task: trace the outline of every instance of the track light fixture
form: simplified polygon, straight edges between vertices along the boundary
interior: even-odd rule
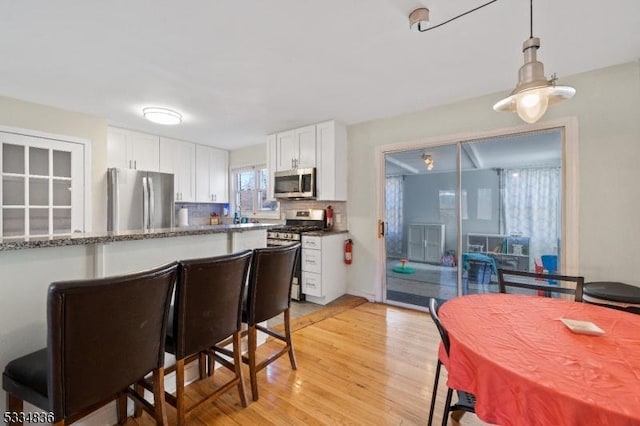
[[[422,159],[424,162],[428,171],[431,171],[434,167],[434,161],[431,156],[431,155],[424,153],[422,155]]]

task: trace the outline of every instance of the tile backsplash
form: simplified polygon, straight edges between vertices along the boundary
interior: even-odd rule
[[[190,226],[199,225],[210,225],[210,215],[214,212],[223,217],[224,209],[228,205],[226,204],[198,203],[175,203],[175,224],[177,227],[179,214],[178,212],[182,208],[188,208],[188,223]]]
[[[288,210],[319,209],[324,209],[331,204],[334,212],[334,230],[347,230],[348,228],[346,209],[346,202],[342,201],[326,201],[304,200],[282,200],[280,203],[281,219],[284,220],[284,212]],[[231,223],[232,219],[231,213],[224,217],[224,208],[229,206],[225,204],[198,203],[175,203],[175,224],[177,227],[179,212],[180,208],[188,208],[188,222],[189,226],[204,225],[210,224],[210,215],[215,212],[221,217],[221,223]],[[276,220],[260,219],[259,222],[276,222]]]
[[[332,207],[334,214],[334,230],[347,230],[348,228],[346,209],[346,202],[342,201],[328,201],[306,200],[281,200],[280,205],[281,217],[284,217],[284,212],[288,210],[320,209],[324,209],[330,205]],[[338,217],[341,220],[338,222]]]

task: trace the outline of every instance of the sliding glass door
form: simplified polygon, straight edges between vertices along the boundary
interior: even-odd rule
[[[386,254],[386,301],[427,308],[430,296],[446,301],[458,293],[457,253],[458,239],[458,200],[457,145],[447,145],[385,154]]]
[[[462,294],[497,292],[497,268],[527,271],[559,271],[558,264],[561,232],[562,144],[562,132],[558,129],[490,139],[465,142],[461,144],[462,155],[470,161],[471,167],[463,168],[461,175],[461,186],[469,195],[469,217],[462,221]]]
[[[446,300],[461,294],[497,292],[497,269],[537,270],[558,271],[561,229],[562,181],[562,129],[542,131],[467,141],[445,145],[385,153],[385,227],[386,269],[384,295],[387,302],[425,308],[430,297]]]

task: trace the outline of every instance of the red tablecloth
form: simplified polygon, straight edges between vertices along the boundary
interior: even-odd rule
[[[439,316],[451,340],[448,383],[450,387],[473,393],[477,398],[476,413],[481,420],[502,425],[640,425],[640,315],[592,305],[557,299],[507,294],[483,294],[455,298],[441,305]],[[578,335],[572,332],[561,322],[560,318],[589,321],[594,323],[606,332],[601,336]]]

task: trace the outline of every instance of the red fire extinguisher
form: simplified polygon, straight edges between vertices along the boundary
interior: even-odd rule
[[[352,257],[353,243],[351,239],[347,239],[346,241],[345,239],[345,245],[344,260],[345,264],[350,265],[352,262]]]

